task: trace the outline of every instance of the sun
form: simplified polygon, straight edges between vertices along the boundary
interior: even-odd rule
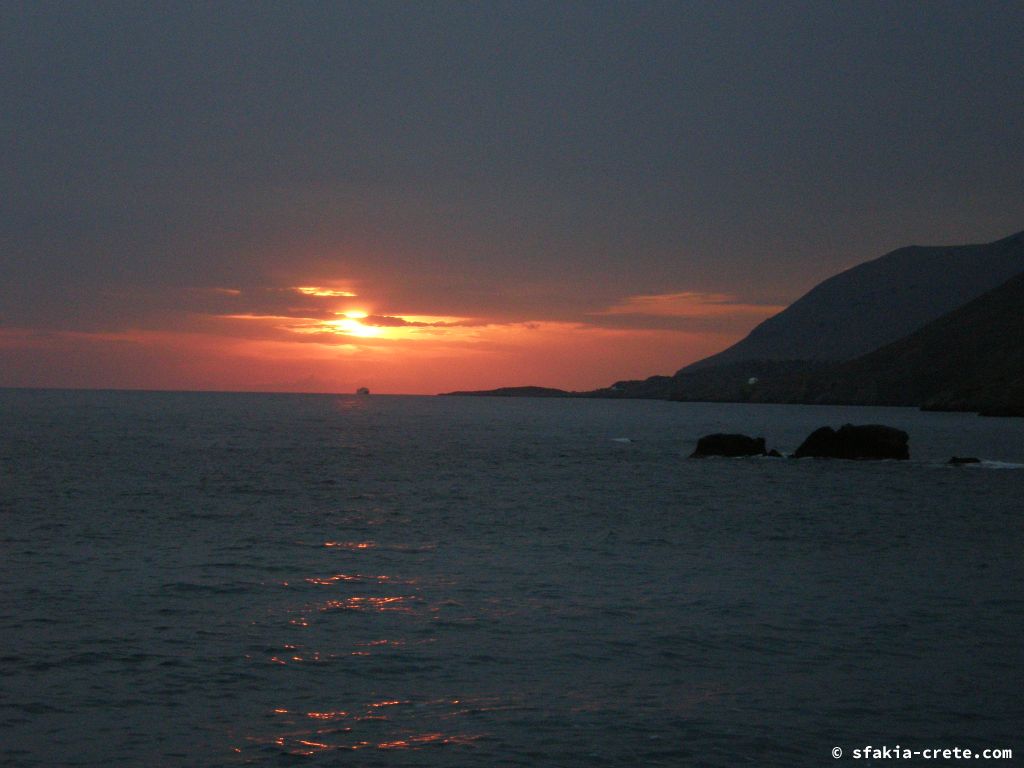
[[[381,335],[383,329],[375,326],[365,325],[359,321],[368,316],[366,312],[356,310],[339,313],[339,319],[335,320],[326,321],[326,325],[337,331],[347,335],[365,338],[377,337]]]

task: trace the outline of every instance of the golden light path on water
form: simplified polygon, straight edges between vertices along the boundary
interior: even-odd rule
[[[459,728],[459,720],[467,715],[507,709],[507,704],[495,698],[478,697],[474,699],[438,698],[414,702],[408,699],[384,698],[307,709],[283,704],[271,709],[269,732],[248,733],[231,751],[242,758],[252,749],[276,751],[295,758],[310,758],[332,752],[376,751],[384,752],[472,746],[487,734]],[[298,581],[277,581],[277,586],[292,591],[298,587],[329,595],[326,599],[306,600],[298,606],[284,606],[288,627],[302,634],[308,633],[324,616],[337,613],[435,619],[441,608],[430,604],[420,593],[420,580],[396,575],[353,571],[307,576]],[[363,640],[353,638],[346,649],[328,650],[295,642],[283,643],[278,651],[263,657],[262,662],[285,668],[322,667],[325,674],[347,658],[365,662],[380,653],[394,654],[413,647],[433,644],[436,638],[395,636]],[[326,540],[316,546],[344,557],[359,559],[382,547],[375,540]],[[433,550],[432,545],[391,547],[396,552],[421,552]],[[398,587],[403,594],[364,594],[368,591],[389,590]],[[258,655],[247,655],[249,662],[260,663]],[[439,729],[438,724],[450,724],[450,728]]]
[[[328,711],[292,711],[282,707],[272,710],[284,730],[269,737],[249,737],[249,743],[261,746],[275,746],[284,753],[298,757],[311,757],[322,753],[367,750],[411,750],[452,745],[470,745],[484,737],[478,734],[459,734],[436,731],[414,731],[407,728],[398,728],[401,738],[366,739],[353,736],[360,723],[380,723],[390,721],[390,710],[411,706],[411,702],[395,700],[369,701],[355,711],[336,710]],[[459,700],[438,700],[425,703],[426,708],[438,710],[449,710],[463,703]],[[243,752],[243,747],[236,747],[235,752]]]

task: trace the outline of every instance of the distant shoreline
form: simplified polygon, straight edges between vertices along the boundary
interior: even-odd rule
[[[1017,418],[1024,417],[1024,411],[1010,406],[981,408],[978,403],[892,402],[881,400],[867,400],[855,401],[839,398],[833,399],[817,397],[813,399],[775,398],[753,396],[741,397],[688,397],[675,393],[654,394],[650,393],[636,394],[628,388],[620,389],[610,388],[578,392],[538,386],[519,386],[482,390],[470,390],[439,393],[438,397],[496,397],[511,398],[653,400],[693,403],[715,403],[769,405],[836,406],[913,408],[925,412],[962,413],[976,413],[980,416]]]

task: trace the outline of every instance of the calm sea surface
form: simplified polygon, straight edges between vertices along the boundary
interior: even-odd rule
[[[6,390],[0,394],[0,760],[3,766],[229,766],[233,765],[490,766],[888,765],[848,758],[857,745],[1008,747],[1024,754],[1024,421],[893,409],[722,405],[627,401],[29,391]],[[847,422],[897,425],[911,434],[910,462],[686,458],[700,435],[721,430],[765,435],[770,446],[791,452],[813,428]],[[952,454],[987,458],[982,466],[948,467]]]

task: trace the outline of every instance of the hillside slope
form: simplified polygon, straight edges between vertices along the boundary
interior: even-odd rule
[[[758,325],[747,337],[726,350],[685,367],[678,374],[741,361],[837,361],[853,359],[903,337],[991,289],[1024,270],[1024,231],[989,244],[940,247],[909,246],[852,268],[822,282],[782,312]]]
[[[969,410],[991,415],[1024,415],[1024,271],[993,290],[934,321],[902,339],[852,361],[825,366],[807,374],[775,378],[760,382],[750,399],[763,402],[833,403],[919,406],[939,410]]]

